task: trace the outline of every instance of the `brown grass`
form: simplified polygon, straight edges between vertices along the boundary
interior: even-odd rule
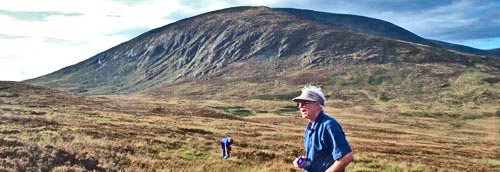
[[[96,96],[92,97],[68,96],[61,92],[41,91],[34,95],[26,94],[21,90],[16,90],[15,95],[5,86],[0,95],[0,115],[0,171],[199,171],[301,171],[292,167],[291,163],[294,158],[303,154],[302,133],[306,122],[296,113],[290,112],[279,115],[275,113],[286,106],[293,106],[293,102],[278,100],[197,100],[168,98],[154,99],[145,97],[109,96]],[[345,101],[335,100],[327,107],[327,113],[333,116],[341,123],[355,153],[355,161],[348,166],[348,171],[500,171],[500,122],[495,113],[498,108],[467,109],[438,107],[422,102],[413,104],[400,104],[380,103],[369,106],[356,106],[351,102],[344,102],[350,106],[333,108],[337,104]],[[221,160],[218,140],[225,134],[231,135],[235,139],[232,156],[229,160]],[[242,107],[252,112],[252,116],[242,117],[228,113],[213,106],[224,107]],[[466,115],[471,113],[479,114],[473,117]]]

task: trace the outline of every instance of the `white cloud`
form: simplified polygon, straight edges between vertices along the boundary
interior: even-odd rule
[[[42,38],[35,38],[5,39],[0,39],[0,47],[2,47],[2,53],[0,56],[0,68],[2,71],[0,75],[1,80],[19,80],[19,78],[26,79],[35,77],[52,72],[56,70],[78,62],[88,58],[93,55],[105,50],[103,47],[111,47],[115,45],[115,42],[120,42],[124,41],[124,38],[115,36],[116,37],[108,37],[99,39],[100,42],[94,43],[88,43],[75,46],[71,44],[61,44],[55,41],[49,40]]]
[[[426,11],[421,11],[414,13],[410,14],[396,15],[401,17],[397,20],[404,24],[403,27],[408,28],[412,28],[412,30],[418,33],[424,33],[426,34],[421,36],[427,36],[434,37],[439,33],[446,29],[460,27],[465,26],[475,21],[475,18],[469,18],[463,14],[465,9],[472,5],[467,1],[458,1],[446,6],[439,6],[435,8],[432,8]],[[408,20],[408,16],[415,16],[415,20]],[[433,26],[435,29],[429,29],[429,26]]]
[[[11,15],[0,15],[0,45],[2,53],[0,57],[0,80],[13,80],[18,81],[43,75],[84,60],[96,54],[130,39],[135,35],[126,32],[142,27],[145,31],[165,25],[175,20],[167,17],[180,13],[187,15],[194,15],[231,6],[232,1],[209,1],[198,8],[192,8],[189,4],[184,5],[179,1],[172,1],[156,0],[135,2],[130,4],[117,1],[90,0],[80,1],[54,0],[50,1],[26,0],[1,2],[0,10],[9,11]],[[57,14],[46,17],[42,20],[25,20],[16,16],[16,12],[29,12],[33,15],[50,12]],[[233,5],[266,5],[265,1],[258,0],[249,2],[241,1]],[[63,15],[65,14],[76,14],[74,15]]]
[[[43,75],[84,60],[96,54],[130,39],[132,35],[123,32],[139,28],[145,28],[145,31],[173,22],[165,17],[182,7],[175,1],[150,1],[136,4],[133,6],[113,1],[31,1],[21,0],[2,3],[0,10],[15,12],[45,12],[58,12],[63,14],[48,16],[43,20],[26,20],[20,19],[15,16],[0,15],[0,45],[1,49],[0,60],[0,80],[23,80]],[[81,15],[62,15],[65,13],[77,13]]]

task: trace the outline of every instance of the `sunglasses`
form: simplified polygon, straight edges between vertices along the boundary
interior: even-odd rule
[[[310,105],[316,103],[315,101],[299,101],[301,102],[296,102],[297,107],[305,106],[303,107],[305,107]]]

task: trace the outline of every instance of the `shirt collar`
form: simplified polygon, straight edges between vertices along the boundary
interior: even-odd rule
[[[322,110],[321,112],[320,110],[320,112],[316,118],[314,124],[312,128],[313,131],[316,130],[316,129],[321,121],[324,119],[325,115]],[[311,122],[308,122],[307,127],[309,129],[311,129]]]

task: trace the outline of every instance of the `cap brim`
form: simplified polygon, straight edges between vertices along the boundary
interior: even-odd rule
[[[309,97],[305,96],[299,96],[292,99],[295,103],[296,102],[301,100],[310,101],[317,101]]]

